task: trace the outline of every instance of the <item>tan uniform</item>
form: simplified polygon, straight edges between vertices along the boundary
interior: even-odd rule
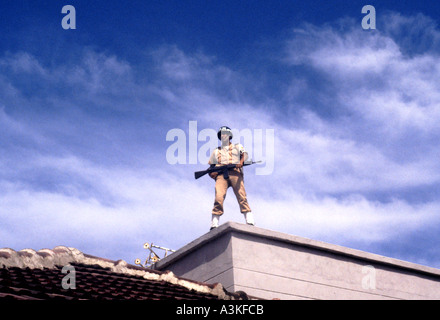
[[[223,214],[223,205],[226,195],[228,187],[232,187],[240,208],[241,213],[251,212],[247,199],[246,192],[244,187],[243,172],[242,168],[240,169],[234,168],[236,169],[229,170],[229,179],[225,179],[222,173],[217,174],[215,186],[215,199],[212,214],[220,216]],[[224,165],[227,164],[236,164],[240,163],[240,157],[243,156],[246,152],[241,144],[237,144],[235,145],[230,143],[229,146],[221,147],[217,148],[212,154],[208,164]]]

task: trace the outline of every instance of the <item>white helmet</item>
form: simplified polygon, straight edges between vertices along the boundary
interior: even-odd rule
[[[221,140],[221,134],[224,133],[228,134],[229,136],[230,141],[233,137],[233,134],[231,129],[230,128],[226,126],[222,126],[218,131],[217,135],[219,140]]]

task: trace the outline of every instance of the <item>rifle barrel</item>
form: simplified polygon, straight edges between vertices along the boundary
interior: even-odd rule
[[[197,179],[203,176],[208,173],[213,172],[220,172],[224,170],[232,169],[233,167],[230,163],[229,165],[217,166],[212,166],[206,170],[200,171],[198,171],[194,173],[195,177],[195,179]],[[252,161],[250,162],[246,162],[242,165],[245,166],[251,165],[256,163],[260,163],[262,161]],[[237,164],[233,164],[234,166]]]

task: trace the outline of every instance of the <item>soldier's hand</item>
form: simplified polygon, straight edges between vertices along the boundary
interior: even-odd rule
[[[208,175],[213,179],[217,179],[215,178],[219,175],[218,174],[217,172],[212,172]]]

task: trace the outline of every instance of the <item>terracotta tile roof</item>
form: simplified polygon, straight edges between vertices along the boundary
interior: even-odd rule
[[[33,300],[38,299],[48,300],[50,299],[69,300],[85,299],[92,300],[169,300],[192,300],[199,299],[224,300],[247,299],[246,293],[231,293],[226,291],[221,284],[207,284],[177,277],[170,271],[162,272],[127,264],[124,260],[113,261],[88,255],[74,248],[58,246],[51,250],[45,249],[37,251],[30,249],[16,251],[8,248],[0,249],[0,298]],[[75,288],[63,288],[63,281],[67,277],[74,277]],[[63,270],[64,266],[69,266],[69,270]]]

